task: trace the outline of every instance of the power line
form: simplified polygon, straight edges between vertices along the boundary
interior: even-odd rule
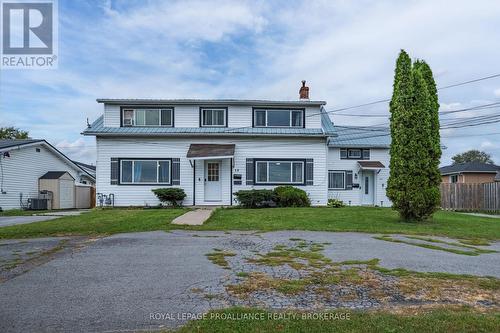
[[[382,103],[391,101],[389,97],[384,99],[378,100],[371,102],[361,104],[347,107],[340,108],[332,110],[324,111],[327,114],[334,113],[347,110],[363,107]],[[453,84],[437,88],[437,90],[442,90],[451,88],[468,84],[477,82],[494,78],[500,77],[500,73],[495,74],[466,81]],[[230,132],[235,130],[249,128],[254,126],[244,126],[242,127],[227,129],[226,131]],[[304,116],[306,118],[321,115],[323,112],[319,112]]]
[[[460,86],[468,84],[486,80],[498,77],[500,77],[500,73],[496,74],[495,74],[488,76],[457,83],[437,88],[437,90],[442,90]],[[375,101],[347,107],[337,109],[326,111],[326,113],[333,113],[346,110],[368,106],[381,103],[388,102],[390,101],[390,98],[385,98],[387,99],[383,99]],[[319,113],[310,115],[308,116],[313,116],[318,114]]]
[[[444,111],[439,112],[440,115],[444,115],[463,112],[470,111],[478,111],[491,109],[500,107],[500,102],[494,102],[496,103],[491,103],[477,106],[473,107],[454,110]],[[352,114],[336,113],[335,116],[358,117],[370,117],[385,118],[390,117],[390,114]]]

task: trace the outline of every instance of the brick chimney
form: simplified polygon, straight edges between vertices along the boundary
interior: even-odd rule
[[[302,80],[302,86],[300,87],[299,94],[301,100],[305,99],[306,100],[310,99],[309,98],[309,87],[305,86],[306,82],[305,80]]]

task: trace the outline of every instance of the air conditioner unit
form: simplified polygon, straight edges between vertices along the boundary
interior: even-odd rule
[[[29,199],[29,208],[32,210],[47,210],[48,208],[48,199],[42,199],[32,198],[34,199]]]

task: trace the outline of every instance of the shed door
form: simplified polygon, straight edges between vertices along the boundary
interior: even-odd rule
[[[59,198],[60,202],[60,209],[66,209],[75,208],[74,199],[74,182],[75,181],[71,180],[60,179],[60,194]]]

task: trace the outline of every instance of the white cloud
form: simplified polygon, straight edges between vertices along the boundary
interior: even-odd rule
[[[71,159],[74,160],[89,163],[95,164],[95,144],[91,143],[90,140],[86,140],[82,138],[78,138],[77,140],[71,142],[66,140],[61,141],[56,144],[56,148],[58,149]]]
[[[412,57],[424,58],[432,67],[439,86],[489,75],[497,66],[500,50],[491,40],[500,40],[499,14],[500,1],[455,1],[453,7],[446,0],[409,2],[393,1],[376,2],[324,1],[295,2],[235,1],[199,1],[140,1],[129,7],[127,2],[104,2],[94,17],[82,17],[79,12],[64,11],[59,14],[61,34],[59,69],[54,71],[17,71],[13,73],[2,73],[2,114],[0,121],[28,129],[34,137],[43,137],[55,142],[76,142],[88,116],[91,122],[103,109],[94,100],[99,97],[239,98],[297,99],[300,80],[307,79],[312,98],[326,100],[330,109],[364,103],[391,96],[395,59],[400,49],[405,48]],[[484,81],[479,83],[440,91],[441,110],[451,110],[480,104],[499,96],[498,82]],[[466,147],[480,147],[483,137],[467,138],[467,134],[494,132],[495,123],[489,126],[443,131],[464,136],[443,139],[448,153],[458,152]],[[335,117],[338,124],[380,124],[387,119],[371,118]],[[371,107],[348,110],[353,114],[387,113],[387,104],[378,104]],[[446,118],[470,117],[477,114],[464,112]],[[85,138],[86,145],[92,146],[91,138]],[[76,146],[67,150],[78,151]]]

